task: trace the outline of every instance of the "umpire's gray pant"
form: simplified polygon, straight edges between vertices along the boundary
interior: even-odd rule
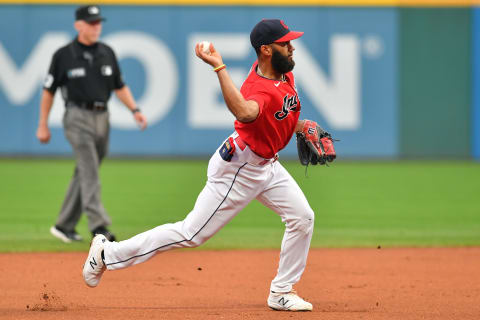
[[[88,220],[88,226],[91,231],[100,226],[106,226],[112,223],[101,201],[101,187],[98,170],[101,162],[108,152],[109,130],[109,112],[103,112],[93,111],[72,107],[67,107],[64,115],[63,122],[65,136],[72,146],[76,162],[76,167],[60,212],[56,225],[67,230],[74,230],[81,216],[82,212],[86,213]]]

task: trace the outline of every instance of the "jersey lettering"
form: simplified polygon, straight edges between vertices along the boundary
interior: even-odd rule
[[[67,77],[71,79],[71,78],[75,78],[84,77],[86,76],[86,70],[83,68],[74,68],[76,69],[71,69],[67,71]]]
[[[275,113],[275,118],[278,120],[282,120],[286,118],[289,114],[290,111],[297,111],[297,103],[298,105],[297,99],[297,95],[291,96],[290,98],[288,94],[283,98],[283,103],[282,110]]]

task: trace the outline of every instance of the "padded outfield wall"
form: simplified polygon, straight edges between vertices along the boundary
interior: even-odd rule
[[[472,115],[471,119],[472,129],[472,152],[473,156],[476,160],[480,160],[480,8],[476,7],[473,11],[472,44],[473,42],[472,49],[473,72],[472,91]]]
[[[471,124],[472,110],[471,94],[472,90],[472,63],[471,44],[472,12],[471,8],[400,8],[399,13],[400,34],[399,39],[399,55],[400,137],[400,155],[407,157],[467,157],[471,155],[472,128]]]
[[[159,1],[154,3],[144,0],[137,6],[118,4],[103,5],[103,13],[108,19],[104,26],[102,39],[115,49],[126,80],[150,122],[149,130],[138,132],[129,113],[114,98],[111,102],[112,135],[110,153],[120,155],[209,155],[232,130],[232,117],[224,105],[215,74],[193,54],[193,45],[200,40],[209,39],[219,48],[235,82],[240,85],[255,58],[248,39],[249,31],[256,22],[265,17],[281,17],[293,29],[305,31],[305,35],[295,42],[296,78],[302,104],[303,117],[317,120],[342,141],[337,146],[338,153],[347,158],[386,158],[452,156],[469,157],[473,151],[472,98],[471,46],[472,8],[468,2],[455,1],[455,6],[447,5],[441,8],[396,6],[390,1],[363,1],[336,1],[337,6],[325,6],[319,1],[299,1],[293,6],[281,1],[250,4],[246,2],[224,5],[214,0],[193,6],[192,1],[180,1],[173,5]],[[58,95],[51,115],[52,141],[46,146],[39,144],[35,137],[41,86],[53,52],[74,37],[73,16],[75,4],[32,4],[3,4],[0,10],[0,154],[70,154],[70,148],[64,137],[61,122],[64,108],[62,99]],[[295,156],[295,146],[292,142],[281,155]]]

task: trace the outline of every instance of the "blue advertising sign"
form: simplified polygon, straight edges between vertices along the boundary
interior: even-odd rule
[[[211,68],[196,57],[194,51],[194,44],[205,39],[212,42],[222,55],[234,82],[240,87],[256,57],[249,41],[250,30],[262,18],[282,18],[291,29],[305,32],[303,37],[292,42],[295,48],[294,57],[296,64],[294,72],[302,106],[301,118],[314,119],[341,141],[335,146],[340,157],[394,157],[398,154],[397,135],[397,15],[394,8],[261,7],[246,7],[104,6],[102,14],[108,18],[103,27],[102,40],[113,47],[119,59],[124,78],[149,121],[149,128],[142,133],[137,129],[129,111],[114,97],[110,102],[110,113],[112,128],[110,153],[120,155],[210,155],[233,130],[233,117],[225,106],[216,75]],[[63,135],[62,125],[63,101],[58,93],[50,116],[51,142],[42,146],[35,137],[42,84],[47,72],[53,52],[73,39],[74,6],[36,6],[6,5],[0,11],[0,132],[0,154],[69,154],[71,149]],[[296,150],[293,140],[280,155],[295,156]]]

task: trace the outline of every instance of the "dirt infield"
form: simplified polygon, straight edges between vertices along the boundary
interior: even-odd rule
[[[105,320],[138,319],[340,319],[480,319],[480,248],[451,248],[447,249],[319,249],[311,250],[306,271],[296,290],[315,307],[313,312],[295,313],[271,311],[266,305],[269,283],[275,273],[279,251],[205,251],[195,250],[173,251],[158,255],[146,263],[124,270],[106,272],[99,287],[91,290],[83,282],[80,272],[87,253],[0,254],[0,319],[100,319]]]

